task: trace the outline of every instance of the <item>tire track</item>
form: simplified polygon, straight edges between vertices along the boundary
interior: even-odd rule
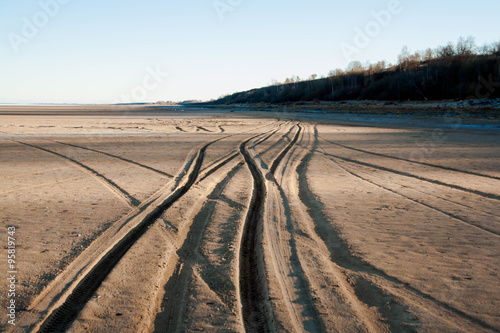
[[[278,145],[279,145],[282,140],[286,140],[284,139],[292,132],[293,128],[293,126],[291,126],[287,133],[283,134],[280,139],[279,139],[270,146],[266,151],[266,152],[271,150]],[[260,144],[264,142],[269,139],[272,135],[269,135],[269,136],[260,141],[259,141],[251,146],[254,146]],[[258,154],[261,155],[265,152],[262,152]],[[277,132],[278,132],[278,130],[273,133],[273,134]]]
[[[281,288],[282,294],[286,299],[287,307],[295,328],[301,330],[303,326],[299,317],[305,316],[313,319],[308,321],[304,329],[316,331],[320,331],[324,330],[316,308],[312,304],[312,299],[307,288],[307,281],[304,280],[304,276],[296,251],[296,247],[293,237],[290,237],[289,241],[292,252],[290,260],[291,270],[287,268],[286,260],[280,260],[272,256],[273,264],[278,271],[276,272]],[[271,319],[273,314],[270,302],[263,303],[259,304],[255,299],[265,299],[269,297],[269,293],[267,289],[267,282],[259,282],[265,285],[255,287],[252,292],[250,289],[245,292],[242,287],[244,283],[249,284],[246,280],[243,267],[244,264],[240,260],[240,292],[242,300],[244,320],[247,330],[275,330],[276,323]],[[298,124],[298,129],[294,137],[274,160],[274,173],[282,160],[296,143],[301,133],[302,128]],[[262,258],[258,259],[258,250],[263,251],[263,248],[254,250],[253,263],[246,263],[247,266],[253,265],[256,268],[262,261],[262,273],[251,272],[253,277],[256,273],[262,281],[266,269],[263,260],[264,253],[261,254]],[[273,237],[271,246],[276,253],[281,253],[281,245]],[[258,140],[251,145],[253,150],[258,145],[264,142],[278,131],[275,131],[262,139]],[[279,187],[278,183],[267,184],[263,177],[256,176],[257,183],[262,179],[265,193],[267,185],[275,185]],[[295,301],[291,301],[295,292],[301,300],[301,305],[296,309]],[[288,135],[292,132],[295,126],[291,126],[287,133],[282,136],[277,142],[281,142]],[[262,244],[262,235],[259,235],[260,239],[258,241],[247,239],[247,244],[254,242],[254,248],[257,243]],[[283,192],[275,189],[277,196],[277,202],[281,202]],[[289,284],[293,286],[291,290],[288,286],[286,280],[290,278],[295,281]],[[262,193],[258,184],[254,186],[254,192]],[[245,300],[245,293],[248,295],[253,295],[254,300]],[[272,209],[262,208],[262,214],[266,210],[270,212],[274,210]],[[264,152],[266,152],[272,149],[278,143],[275,143]],[[264,228],[263,223],[264,218],[262,216],[262,227],[254,225],[255,228]],[[257,164],[252,160],[257,172],[262,175],[258,170]],[[291,222],[287,214],[287,229]],[[256,208],[249,208],[249,212],[256,212]],[[288,202],[285,197],[282,203],[286,205]],[[250,313],[245,312],[246,308],[252,309]],[[273,176],[267,177],[265,179],[274,180]],[[243,249],[243,241],[245,236],[242,237],[241,249]],[[270,203],[266,200],[262,199],[265,205]],[[251,237],[255,237],[256,231],[254,230]],[[240,148],[246,146],[247,140]],[[260,295],[254,294],[260,290]],[[261,319],[267,317],[267,321]],[[260,321],[254,319],[260,317]],[[243,252],[240,252],[241,259]],[[258,229],[258,233],[263,231]],[[265,234],[269,235],[268,230]],[[262,308],[257,309],[258,305]],[[272,321],[274,325],[269,324]],[[245,307],[245,302],[248,303]],[[292,274],[295,278],[291,277]]]
[[[310,286],[303,269],[297,250],[297,245],[294,236],[297,230],[294,222],[291,217],[291,209],[289,201],[282,187],[275,178],[275,174],[279,165],[284,158],[295,145],[302,131],[302,127],[298,125],[298,130],[293,139],[283,150],[272,163],[274,167],[269,173],[274,177],[265,177],[269,180],[266,185],[271,189],[269,192],[270,197],[266,204],[266,215],[267,219],[266,228],[266,236],[270,241],[271,255],[276,272],[276,278],[278,279],[283,297],[287,307],[295,331],[309,331],[318,332],[325,331],[325,327],[317,309],[313,298],[310,292]],[[278,236],[277,233],[281,233],[279,212],[282,206],[285,222],[283,226],[288,234],[288,239],[283,239],[284,236]],[[288,263],[282,250],[287,247],[282,243],[287,241],[290,254],[288,257]],[[286,164],[282,166],[282,174],[287,167]]]
[[[62,154],[55,152],[51,150],[34,145],[19,141],[14,141],[20,144],[34,148],[57,156],[73,163],[82,169],[87,173],[95,177],[98,181],[104,185],[114,193],[128,205],[135,207],[140,205],[140,201],[135,198],[111,180],[107,178],[102,174],[80,162]]]
[[[315,139],[313,147],[311,151],[303,160],[297,168],[297,172],[299,176],[299,197],[308,209],[308,213],[315,222],[316,228],[316,232],[326,244],[331,253],[331,260],[340,267],[357,275],[359,280],[363,286],[364,292],[369,291],[370,294],[384,294],[385,290],[361,276],[360,273],[366,274],[379,277],[384,283],[395,285],[398,291],[404,290],[411,295],[413,299],[418,299],[420,304],[424,300],[431,303],[437,308],[463,320],[470,324],[476,325],[492,331],[499,332],[496,328],[478,318],[468,314],[418,289],[407,284],[395,277],[388,274],[351,253],[349,246],[334,226],[329,223],[327,218],[322,211],[323,204],[317,200],[310,189],[306,179],[300,176],[301,174],[305,175],[308,164],[313,154],[317,152],[318,144],[318,135],[317,128],[315,128]],[[369,304],[369,297],[363,300],[369,305],[378,307],[379,309],[383,310],[382,314],[387,320],[390,325],[392,331],[407,331],[409,327],[401,327],[402,322],[398,322],[390,319],[404,318],[406,310],[404,306],[401,305],[388,308],[381,308],[378,304]],[[408,295],[400,295],[398,296],[408,299]],[[421,305],[412,304],[421,308]]]
[[[66,302],[69,293],[74,294],[75,289],[74,285],[80,286],[83,279],[89,274],[83,272],[95,271],[95,266],[97,262],[101,263],[103,258],[108,256],[108,250],[98,250],[110,243],[115,244],[112,249],[116,249],[118,243],[123,243],[123,239],[136,232],[140,225],[145,226],[146,220],[151,220],[155,219],[155,212],[160,215],[182,196],[196,181],[192,176],[195,170],[199,179],[201,166],[203,162],[204,153],[208,146],[216,142],[232,136],[228,135],[217,139],[210,142],[194,153],[190,153],[179,173],[171,182],[152,196],[126,216],[120,220],[120,224],[113,228],[113,232],[103,241],[97,240],[98,245],[93,254],[87,255],[81,260],[77,266],[75,263],[73,270],[77,269],[76,274],[69,272],[64,272],[64,277],[60,278],[57,276],[58,284],[49,286],[50,291],[42,293],[46,296],[40,295],[30,307],[32,309],[39,312],[45,319],[40,322],[37,326],[39,330],[41,325],[47,323],[49,316],[56,317],[53,315],[56,310],[64,313],[67,309],[59,310],[61,302],[69,304],[72,302]],[[162,203],[150,208],[151,204],[159,200],[163,200]],[[167,190],[167,185],[171,190],[172,194],[165,193]],[[85,300],[78,305],[82,308],[85,304]],[[57,285],[65,284],[61,291]],[[118,235],[120,232],[122,235],[113,239],[113,235]],[[95,289],[101,284],[98,281]],[[121,258],[115,260],[115,265]],[[78,278],[82,273],[84,278]],[[100,256],[98,254],[102,252],[105,252]],[[47,297],[48,293],[52,296]]]
[[[218,159],[208,166],[201,171],[200,176],[200,181],[202,181],[219,169],[228,163],[232,160],[240,155],[240,153],[236,151],[231,151],[231,152]],[[278,131],[276,130],[263,138],[259,140],[252,145],[257,146],[261,144],[267,140]],[[263,134],[259,134],[250,138],[251,140],[258,136]]]
[[[302,127],[299,125],[297,125],[298,129],[292,140],[289,143],[281,152],[278,156],[273,162],[269,171],[270,173],[274,175],[279,164],[282,160],[283,158],[290,150],[296,143],[299,137],[302,130]]]
[[[412,327],[406,324],[412,322],[411,315],[407,313],[405,307],[393,301],[392,295],[386,296],[382,290],[356,274],[359,270],[352,265],[347,258],[360,259],[351,255],[348,244],[343,240],[328,218],[322,211],[323,207],[322,203],[317,201],[307,182],[306,174],[309,162],[317,148],[317,138],[315,137],[313,145],[308,144],[299,162],[295,166],[296,177],[292,178],[291,183],[294,187],[294,196],[299,204],[294,205],[298,211],[302,224],[305,240],[311,240],[310,250],[319,254],[319,258],[325,258],[327,262],[322,269],[327,269],[335,286],[334,292],[322,295],[333,299],[339,308],[338,313],[332,309],[324,309],[322,314],[325,321],[329,321],[338,316],[353,316],[360,320],[356,323],[334,323],[335,330],[379,332],[385,330],[412,332]],[[309,274],[315,274],[310,267]],[[364,285],[360,293],[360,284]]]
[[[222,180],[218,181],[214,186],[212,191],[207,197],[208,200],[196,215],[183,243],[177,251],[177,261],[174,274],[170,277],[165,287],[165,294],[164,299],[169,301],[163,301],[161,306],[164,310],[158,313],[155,322],[156,331],[179,331],[182,325],[182,313],[183,309],[186,305],[185,296],[187,292],[187,286],[194,271],[194,259],[197,264],[203,264],[208,266],[207,270],[200,274],[199,278],[203,280],[217,296],[220,302],[229,306],[231,302],[224,294],[220,292],[222,282],[225,286],[226,291],[231,286],[231,282],[219,272],[199,250],[203,235],[215,206],[217,200],[227,201],[221,199],[221,195],[226,186],[229,182],[240,169],[244,165],[243,161],[235,164]],[[216,171],[230,162],[240,154],[239,152],[226,154],[201,171],[197,184],[205,179]],[[245,142],[252,140],[267,133],[250,136]],[[179,303],[171,300],[181,300]],[[272,131],[271,135],[277,131]]]
[[[420,205],[452,218],[460,223],[464,224],[471,227],[478,229],[491,235],[499,237],[500,233],[497,231],[486,228],[464,220],[457,215],[452,213],[447,212],[443,210],[426,203],[403,194],[397,191],[391,189],[387,187],[376,183],[341,165],[338,162],[327,156],[324,156],[329,160],[348,173],[357,178],[363,181],[387,191],[397,195],[413,202]]]
[[[316,151],[318,146],[317,137],[315,134],[315,140],[312,148],[297,167],[296,172],[298,176],[299,191],[298,193],[300,201],[307,207],[307,212],[314,224],[314,230],[330,252],[330,260],[339,267],[347,271],[364,272],[374,273],[378,275],[385,275],[383,272],[365,262],[360,258],[352,255],[349,249],[349,245],[341,237],[337,229],[330,223],[328,218],[323,214],[323,204],[317,200],[309,187],[306,177],[307,168],[313,155]],[[409,323],[411,315],[406,312],[406,307],[396,303],[389,308],[380,306],[376,301],[378,299],[384,299],[384,291],[380,288],[359,276],[355,279],[352,277],[348,279],[344,273],[335,268],[337,277],[343,287],[343,291],[348,299],[359,309],[370,307],[376,308],[385,321],[389,326],[391,331],[413,331],[405,323],[397,318],[406,318]],[[356,287],[363,285],[363,293],[358,295]],[[366,317],[362,320],[370,327],[371,323]],[[375,297],[362,297],[363,294]],[[361,316],[364,316],[363,312],[358,310]],[[370,328],[371,331],[376,329]]]
[[[201,174],[200,181],[202,181],[219,169],[228,163],[235,158],[239,156],[239,153],[233,153],[219,161],[211,167],[207,167],[205,171]]]
[[[427,178],[402,171],[399,171],[385,167],[376,165],[370,163],[364,162],[349,158],[327,153],[323,153],[327,156],[330,156],[344,161],[364,166],[369,167],[382,171],[384,171],[404,176],[413,178],[433,184],[442,186],[462,191],[484,197],[489,199],[500,200],[500,196],[494,194],[471,189],[465,188],[461,186],[452,184],[445,183],[441,181]]]
[[[157,314],[154,327],[161,328],[161,331],[176,332],[181,330],[182,320],[182,315],[185,305],[185,297],[188,285],[191,280],[196,265],[203,264],[207,266],[200,275],[203,280],[217,296],[221,302],[231,308],[231,302],[221,290],[228,291],[233,285],[229,279],[216,269],[200,251],[200,247],[205,231],[215,209],[216,202],[229,182],[241,168],[243,164],[237,164],[225,175],[223,179],[216,184],[211,192],[207,195],[208,201],[194,217],[193,222],[185,239],[181,247],[176,251],[178,258],[174,274],[170,278],[165,287],[164,301],[162,306],[165,310]],[[177,303],[175,300],[181,300]]]
[[[201,148],[198,152],[193,166],[191,171],[188,175],[185,184],[179,187],[165,200],[157,206],[135,227],[131,230],[122,238],[107,252],[102,257],[79,282],[59,307],[50,313],[40,326],[38,332],[55,332],[64,331],[67,326],[73,321],[95,291],[113,268],[133,244],[143,235],[150,225],[158,219],[164,212],[167,209],[184,195],[195,182],[197,178],[202,164],[206,149],[216,141],[212,141]]]
[[[202,181],[219,169],[228,163],[232,160],[240,155],[240,153],[234,150],[229,153],[218,159],[204,169],[202,171],[200,177],[200,181]],[[249,139],[251,140],[260,135],[257,135],[252,137]]]
[[[278,130],[274,130],[274,131],[260,140],[259,140],[255,143],[254,144],[254,145],[258,145],[265,142],[266,141],[271,137],[277,132],[278,132]]]
[[[213,131],[207,129],[201,126],[196,126],[197,130],[197,131],[201,131],[200,130],[205,132],[209,132],[212,133]]]
[[[311,150],[311,132],[308,128],[304,128],[303,141],[308,135],[307,144],[296,144],[303,148],[297,153],[295,158],[288,161],[290,170],[284,173],[281,182],[283,186],[283,190],[291,196],[290,207],[293,221],[294,237],[299,244],[298,251],[301,266],[304,273],[304,280],[313,299],[310,303],[314,305],[318,315],[317,323],[323,325],[324,329],[319,329],[315,331],[356,332],[380,332],[387,331],[387,327],[375,320],[376,312],[368,308],[355,296],[355,292],[350,284],[353,280],[346,280],[344,276],[348,277],[352,275],[343,275],[344,271],[330,260],[330,250],[314,229],[315,223],[307,213],[307,207],[301,201],[299,197],[299,177],[297,177],[297,168]],[[351,317],[355,320],[347,320]],[[316,330],[307,329],[312,332]]]
[[[66,298],[67,291],[79,282],[79,276],[86,271],[99,260],[101,253],[106,253],[110,247],[110,244],[115,244],[130,230],[141,222],[148,213],[152,211],[159,202],[163,202],[174,191],[178,188],[180,183],[185,183],[186,175],[192,167],[199,152],[199,148],[191,151],[187,156],[182,167],[179,170],[176,177],[169,182],[125,216],[121,218],[117,221],[98,238],[60,274],[33,300],[28,309],[31,312],[36,313],[39,318],[37,321],[41,321],[52,309],[60,303],[60,299]],[[31,326],[35,325],[31,319],[25,319],[23,326]],[[224,138],[221,138],[212,142],[214,143]]]
[[[110,157],[115,158],[128,163],[141,167],[162,175],[173,179],[173,175],[171,175],[167,173],[157,169],[148,166],[134,161],[129,159],[128,159],[115,155],[101,151],[90,148],[85,147],[72,144],[66,143],[59,141],[52,141],[63,145],[64,145],[90,151],[105,155]]]
[[[500,180],[500,177],[493,176],[471,171],[462,170],[450,167],[442,166],[424,162],[407,159],[379,153],[369,151],[348,146],[344,145],[325,139],[320,136],[323,140],[331,144],[347,149],[368,154],[380,157],[388,158],[407,162],[436,168],[448,171],[458,172],[461,173],[471,175],[488,178],[498,180]]]
[[[472,323],[493,331],[498,332],[498,330],[487,323],[462,311],[451,306],[446,303],[436,299],[430,295],[423,292],[401,281],[395,277],[388,275],[358,258],[353,257],[363,265],[370,265],[366,269],[362,270],[357,267],[354,269],[369,273],[378,275],[387,281],[396,284],[399,289],[405,289],[414,294],[419,298],[423,298],[432,302],[439,307],[448,311]],[[494,232],[461,220],[460,218],[452,214],[443,211],[429,205],[413,199],[397,192],[374,183],[344,168],[332,160],[324,156],[330,161],[334,163],[347,172],[355,177],[395,194],[412,201],[418,204],[426,207],[453,218],[460,222],[486,232],[494,236],[500,236]]]
[[[240,252],[240,292],[242,307],[244,325],[247,332],[273,332],[274,320],[272,310],[268,300],[269,294],[267,287],[267,283],[262,244],[262,233],[263,225],[262,220],[266,193],[264,183],[264,178],[256,164],[246,149],[246,146],[250,139],[240,144],[240,151],[252,175],[253,181],[253,192],[245,222],[241,243]]]

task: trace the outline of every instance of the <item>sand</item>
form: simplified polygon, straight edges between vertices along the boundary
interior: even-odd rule
[[[3,250],[2,277],[7,276],[7,226],[16,226],[16,326],[10,325],[6,315],[8,282],[0,283],[1,306],[0,329],[7,332],[42,331],[95,332],[256,331],[322,332],[495,332],[500,331],[500,132],[493,127],[421,126],[408,116],[395,123],[371,122],[278,112],[260,112],[135,106],[25,107],[0,106],[0,218]]]

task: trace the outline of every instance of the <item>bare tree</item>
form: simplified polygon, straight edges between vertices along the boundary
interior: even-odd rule
[[[500,55],[500,41],[493,43],[492,46],[492,54],[495,55]]]
[[[437,56],[440,58],[444,58],[451,57],[455,55],[455,49],[453,45],[454,44],[450,42],[445,46],[439,46],[436,51]]]
[[[346,73],[350,73],[361,72],[364,70],[362,63],[359,61],[353,61],[349,63],[346,69]]]
[[[414,54],[409,57],[410,63],[413,63],[422,61],[424,57],[422,51],[416,51]]]
[[[473,55],[476,49],[475,38],[471,36],[470,36],[466,38],[460,37],[456,46],[456,53],[457,55],[468,56]]]
[[[430,48],[429,48],[425,50],[424,55],[424,60],[427,61],[432,60],[434,57],[434,51]]]
[[[387,67],[386,61],[381,61],[377,62],[374,66],[374,70],[377,72],[381,72],[384,71]]]
[[[405,71],[408,67],[410,60],[410,53],[408,47],[405,45],[402,49],[402,50],[399,56],[398,57],[398,63],[403,70],[404,67]]]
[[[279,85],[280,83],[277,79],[273,78],[271,80],[271,85],[276,86],[274,85]]]
[[[338,68],[334,70],[331,70],[328,74],[329,78],[330,77],[340,76],[344,74],[344,71],[341,69]]]

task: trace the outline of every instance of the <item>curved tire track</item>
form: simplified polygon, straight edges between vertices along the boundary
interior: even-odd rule
[[[73,163],[94,177],[100,182],[117,195],[121,199],[129,205],[135,207],[139,205],[140,201],[135,198],[111,180],[107,178],[103,175],[95,170],[89,167],[82,163],[62,154],[55,152],[51,150],[34,145],[19,141],[14,141],[20,144],[34,148],[57,156],[69,161]]]
[[[232,151],[213,162],[208,166],[201,170],[200,177],[200,181],[202,181],[219,169],[228,163],[232,160],[240,155],[239,151],[232,150]],[[268,139],[278,131],[276,129],[269,134],[263,138],[254,143],[254,146],[260,145]],[[251,140],[263,134],[258,134],[260,135],[253,136],[249,139]]]
[[[186,183],[178,188],[164,201],[160,204],[150,213],[134,228],[129,232],[111,249],[104,255],[80,281],[64,301],[62,305],[56,309],[43,321],[38,332],[55,332],[64,331],[67,326],[73,321],[89,299],[102,282],[117,263],[134,243],[142,236],[149,226],[161,216],[166,209],[167,209],[186,193],[195,182],[198,176],[205,153],[205,150],[214,142],[210,142],[201,148],[198,153],[193,167],[187,178]]]
[[[134,161],[129,159],[124,158],[119,156],[108,153],[94,149],[86,147],[76,145],[62,142],[60,141],[53,141],[60,144],[69,146],[94,152],[101,154],[132,164],[149,170],[167,177],[172,178],[174,176],[167,173],[157,169],[148,166]]]
[[[314,224],[314,230],[330,252],[330,260],[339,267],[348,271],[365,272],[374,273],[378,275],[385,275],[381,271],[365,262],[360,258],[352,255],[349,249],[349,245],[341,237],[338,231],[334,226],[330,224],[329,219],[323,213],[323,204],[318,200],[310,189],[306,178],[306,174],[309,163],[318,146],[316,129],[313,147],[296,168],[299,188],[298,195],[300,200],[307,208],[307,212]],[[354,304],[359,303],[364,303],[368,307],[375,307],[384,318],[392,331],[413,331],[404,323],[399,321],[395,318],[409,318],[411,315],[407,313],[405,307],[396,303],[391,307],[381,307],[380,304],[374,303],[371,300],[380,299],[384,299],[384,291],[380,288],[359,276],[355,280],[352,276],[349,280],[342,271],[335,267],[336,274],[341,282],[344,286],[344,293],[347,293],[346,297]],[[363,285],[363,294],[368,293],[377,297],[363,297],[356,292],[356,285]],[[372,323],[367,318],[363,318],[369,328]],[[356,305],[357,308],[361,309],[364,307]]]
[[[406,195],[370,180],[347,168],[341,165],[327,154],[323,154],[325,158],[326,158],[348,173],[357,178],[363,181],[387,191],[397,195],[413,202],[420,205],[438,212],[447,216],[459,222],[471,227],[476,228],[491,235],[498,237],[500,235],[498,231],[469,222],[463,219],[459,216],[453,213],[450,213],[429,204],[413,198],[407,195]]]
[[[299,196],[301,200],[308,209],[308,213],[315,222],[317,234],[321,237],[331,252],[331,261],[343,268],[352,272],[356,272],[365,289],[377,294],[384,293],[384,290],[376,284],[362,277],[359,273],[362,273],[378,277],[387,284],[392,284],[397,286],[398,293],[402,290],[411,295],[411,298],[423,300],[430,303],[435,307],[448,312],[453,315],[471,324],[479,326],[485,329],[497,332],[497,329],[480,319],[466,313],[420,290],[405,283],[397,278],[388,274],[351,253],[349,246],[341,236],[334,226],[327,222],[328,220],[322,210],[323,204],[317,200],[307,184],[307,180],[299,176],[305,173],[308,164],[314,153],[317,152],[318,144],[318,133],[315,127],[315,139],[313,147],[311,151],[297,168],[300,183]],[[391,331],[401,331],[398,327],[401,323],[391,321],[390,318],[399,318],[404,310],[400,304],[400,308],[388,309],[390,311],[382,314],[389,320],[391,327]],[[408,299],[408,295],[402,295],[397,295]]]
[[[394,170],[386,167],[380,166],[373,164],[364,162],[349,158],[327,153],[325,153],[326,156],[330,156],[344,161],[376,169],[382,171],[384,171],[404,176],[413,178],[433,184],[442,186],[462,191],[480,196],[487,198],[496,200],[500,200],[500,196],[494,194],[476,190],[465,188],[461,186],[447,183],[437,180],[435,180],[412,174],[407,172]]]
[[[153,208],[151,212],[147,215],[129,231],[115,242],[114,246],[93,263],[89,261],[87,272],[83,278],[77,278],[67,283],[66,291],[56,296],[50,303],[57,305],[63,303],[57,308],[48,309],[45,319],[36,327],[42,332],[61,331],[73,321],[91,296],[118,262],[128,250],[142,235],[152,223],[156,220],[174,203],[188,191],[191,186],[195,184],[200,175],[200,171],[206,149],[212,144],[232,135],[229,135],[212,141],[206,144],[190,157],[186,159],[184,167],[180,170],[178,175],[173,181],[172,193],[160,204]],[[127,218],[123,225],[114,232],[119,232],[126,224],[152,204],[161,194],[159,192],[135,209],[135,213]],[[37,304],[44,301],[39,299]],[[77,287],[71,287],[74,283]]]
[[[207,196],[208,200],[200,209],[196,215],[184,241],[177,251],[177,261],[175,271],[169,279],[165,287],[165,294],[164,299],[169,300],[161,302],[163,310],[156,315],[155,323],[156,331],[178,331],[182,325],[182,309],[185,304],[184,298],[187,291],[187,286],[193,273],[194,261],[207,265],[209,272],[202,273],[201,277],[205,282],[220,298],[221,303],[225,303],[224,295],[219,293],[220,284],[228,283],[227,278],[222,276],[212,265],[206,257],[202,255],[199,248],[202,237],[215,206],[215,200],[219,199],[227,184],[240,169],[244,164],[243,160],[239,162],[235,162],[230,171],[213,186],[213,190]],[[238,152],[230,152],[216,160],[200,172],[198,183],[202,181],[215,172],[232,161],[241,154]],[[269,132],[265,132],[250,137],[246,139],[246,143]],[[265,137],[266,139],[276,132],[276,130]],[[259,144],[263,142],[261,138]],[[207,278],[211,274],[211,279]]]
[[[266,236],[269,240],[269,245],[271,249],[271,257],[281,289],[283,300],[288,310],[292,326],[294,331],[311,331],[318,332],[325,331],[325,327],[311,293],[310,285],[299,258],[297,243],[295,239],[296,223],[292,220],[290,203],[282,187],[275,178],[276,173],[283,159],[289,154],[291,159],[295,149],[289,152],[296,144],[302,132],[302,127],[298,124],[298,129],[294,137],[273,162],[269,173],[274,177],[266,177],[268,180],[267,185],[270,190],[266,208]],[[284,174],[288,163],[284,163],[281,173]],[[290,250],[289,254],[282,251],[286,248]],[[284,217],[284,224],[279,222]],[[279,215],[280,207],[284,209]],[[283,232],[282,236],[277,235]]]
[[[298,129],[294,137],[290,142],[281,152],[278,156],[273,162],[270,169],[270,173],[274,175],[279,164],[282,160],[284,157],[296,143],[299,137],[302,130],[302,127],[299,125],[297,125]]]
[[[196,131],[201,131],[208,132],[212,133],[213,131],[207,129],[201,126],[196,126]]]
[[[180,248],[176,251],[178,258],[174,272],[166,284],[165,289],[164,301],[161,307],[165,309],[156,315],[155,322],[155,327],[161,328],[161,331],[176,332],[180,330],[182,325],[182,313],[184,309],[187,290],[188,285],[191,280],[195,265],[200,264],[206,265],[205,270],[201,275],[202,279],[219,298],[222,303],[226,303],[224,296],[220,291],[220,284],[225,285],[226,292],[231,286],[231,282],[228,277],[221,274],[200,251],[200,247],[203,237],[216,206],[216,202],[212,199],[205,203],[195,216],[184,241]],[[243,164],[240,163],[235,166],[216,184],[211,192],[207,196],[207,198],[216,198],[220,197],[224,189],[234,176],[241,168]]]
[[[407,284],[395,277],[389,275],[359,258],[352,256],[350,257],[354,259],[355,270],[379,276],[385,280],[398,286],[398,289],[403,289],[413,294],[418,298],[422,298],[431,302],[437,306],[469,322],[495,332],[499,332],[496,328],[481,320],[449,305],[418,289]],[[440,210],[436,208],[405,196],[395,191],[386,188],[369,181],[358,175],[340,166],[343,169],[350,174],[364,181],[410,200],[416,203],[437,211],[455,219],[463,223],[487,232],[495,237],[499,235],[491,231],[464,221],[454,215]],[[328,159],[329,160],[337,165],[338,165],[334,160]],[[346,253],[349,251],[346,243]],[[366,266],[363,269],[362,266]]]
[[[450,167],[443,166],[424,162],[398,157],[369,151],[348,146],[344,145],[322,138],[325,141],[329,143],[343,148],[376,156],[380,157],[393,159],[411,163],[432,167],[448,171],[458,172],[460,173],[482,177],[498,180],[500,180],[500,177],[493,176],[471,171],[462,170]]]
[[[262,244],[262,231],[263,227],[262,218],[266,194],[264,183],[264,178],[256,164],[246,149],[246,146],[250,139],[240,144],[240,150],[251,173],[253,178],[253,192],[245,223],[241,242],[240,253],[240,291],[242,306],[243,318],[246,331],[251,332],[272,332],[274,319],[270,305],[268,301],[269,295],[267,288],[267,283]]]

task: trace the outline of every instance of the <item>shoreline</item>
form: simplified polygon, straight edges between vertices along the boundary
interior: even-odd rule
[[[330,101],[315,101],[309,102],[303,101],[273,104],[269,103],[229,104],[189,104],[189,106],[211,108],[219,108],[223,109],[232,108],[248,110],[261,110],[265,109],[270,110],[282,109],[286,111],[312,111],[335,112],[355,112],[382,114],[392,113],[399,114],[413,111],[415,113],[428,115],[433,112],[440,114],[453,112],[462,113],[466,112],[479,117],[493,117],[500,120],[500,99],[480,99],[476,100],[454,101],[430,101],[426,102],[418,101],[407,101],[403,102],[366,100],[364,101],[351,100],[334,102]]]
[[[307,103],[281,104],[248,104],[214,105],[192,104],[173,106],[164,106],[156,104],[138,105],[121,105],[35,106],[27,105],[5,106],[0,105],[0,116],[29,116],[86,117],[91,116],[124,118],[151,117],[169,118],[198,116],[216,117],[230,114],[245,117],[251,114],[268,117],[285,118],[297,120],[356,126],[391,127],[428,128],[437,128],[457,130],[489,130],[496,131],[500,130],[500,107],[493,107],[497,100],[490,100],[475,106],[464,106],[463,102],[421,103],[408,102],[386,104],[389,102],[360,101]]]

